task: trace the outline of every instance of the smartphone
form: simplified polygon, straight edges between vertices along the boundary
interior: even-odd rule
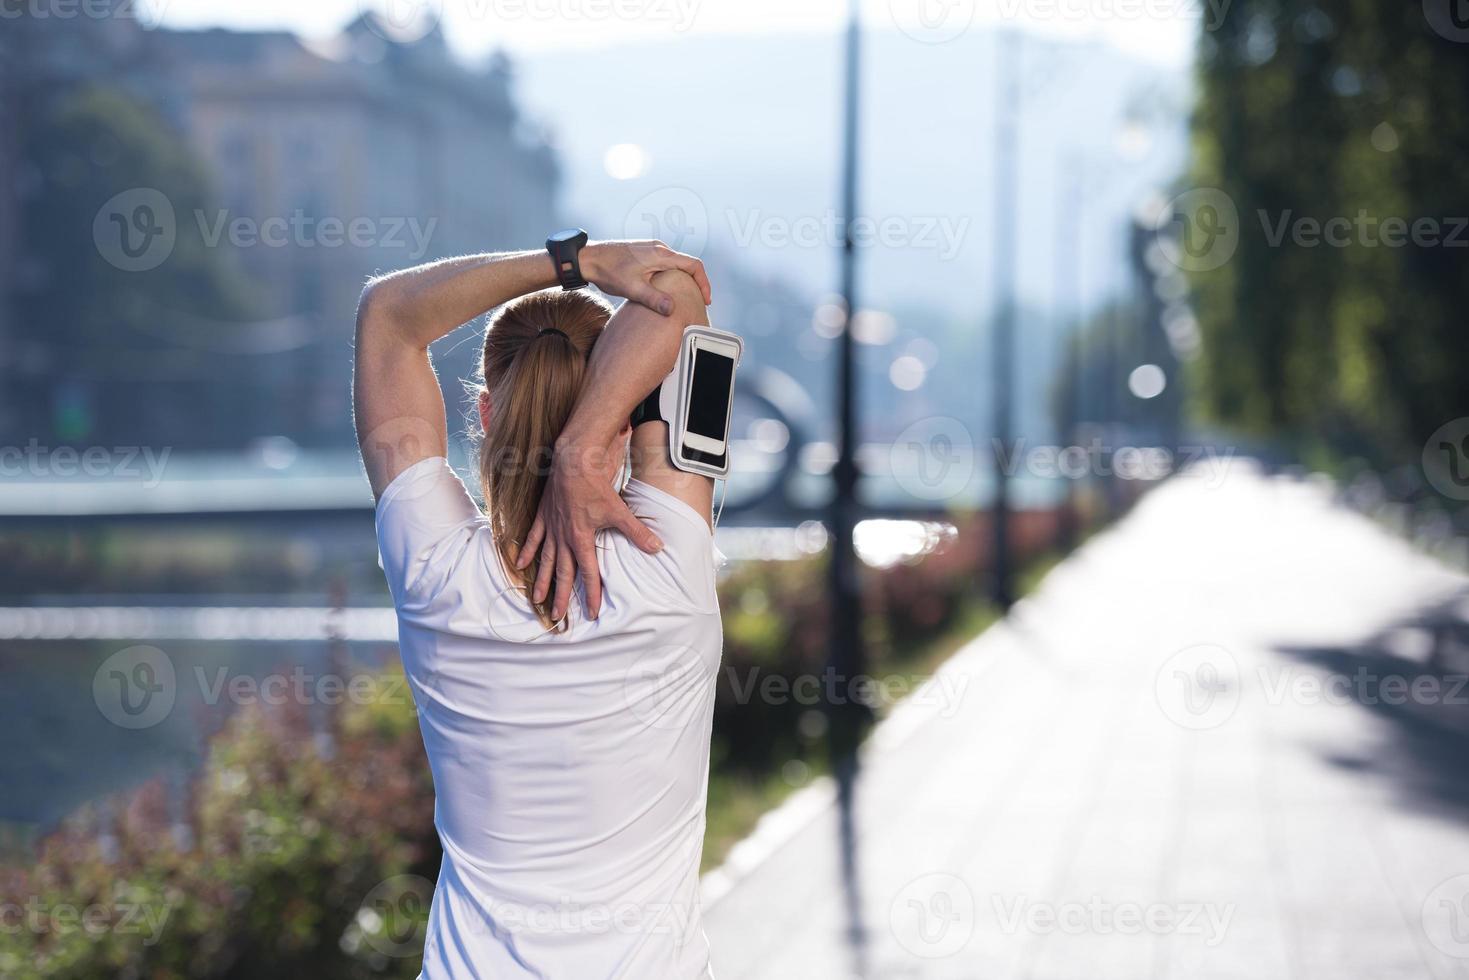
[[[683,414],[684,424],[678,451],[684,460],[722,468],[726,466],[728,449],[727,440],[734,395],[733,380],[740,353],[737,343],[706,335],[694,335],[688,339],[691,370],[691,378]]]

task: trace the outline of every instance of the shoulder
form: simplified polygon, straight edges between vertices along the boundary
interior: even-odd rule
[[[718,606],[715,591],[716,566],[718,558],[709,524],[691,505],[667,492],[637,479],[631,479],[622,493],[633,514],[650,526],[665,546],[659,553],[648,555],[617,534],[626,562],[647,575],[640,584],[639,592],[660,591],[680,605],[703,611],[717,611]]]
[[[410,593],[419,591],[427,570],[452,559],[488,523],[462,482],[444,457],[436,456],[421,460],[398,474],[384,490],[377,504],[375,515],[380,560],[396,603],[401,604]]]

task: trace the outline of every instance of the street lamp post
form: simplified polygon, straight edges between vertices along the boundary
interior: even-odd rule
[[[853,534],[855,528],[857,469],[855,456],[857,443],[855,346],[852,326],[857,307],[856,257],[854,227],[857,216],[857,190],[860,54],[860,1],[851,0],[846,41],[842,190],[843,238],[841,262],[841,292],[844,308],[844,323],[838,342],[837,399],[837,457],[833,472],[834,492],[828,512],[832,535],[829,581],[831,600],[830,647],[827,665],[839,680],[850,680],[863,672],[865,660],[861,637],[861,601]],[[842,705],[830,705],[830,735],[833,754],[840,759],[854,750],[863,720],[857,703],[846,698]]]
[[[1018,85],[1016,75],[1020,35],[996,34],[995,211],[994,264],[996,301],[992,371],[992,401],[995,490],[992,510],[993,600],[1000,609],[1008,609],[1013,602],[1012,567],[1009,538],[1010,500],[1006,462],[1012,437],[1015,307],[1014,291],[1015,221],[1015,169]]]

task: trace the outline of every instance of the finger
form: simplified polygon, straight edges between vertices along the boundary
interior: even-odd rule
[[[627,298],[644,306],[664,316],[668,316],[672,314],[674,307],[673,298],[645,283],[641,283],[631,289]]]
[[[550,589],[552,575],[555,568],[555,553],[554,542],[547,537],[541,548],[539,565],[532,595],[534,602],[539,603],[544,601]]]
[[[675,252],[675,267],[689,274],[696,282],[700,288],[706,305],[710,305],[712,301],[712,288],[702,261],[695,257]]]
[[[565,616],[575,580],[576,568],[573,556],[569,548],[558,546],[556,555],[555,596],[552,606],[552,619],[558,621]]]
[[[616,517],[615,526],[639,548],[649,554],[655,554],[663,549],[663,543],[653,531],[628,508],[624,504],[621,511]]]
[[[588,618],[595,620],[599,614],[602,596],[599,566],[597,562],[595,545],[576,551],[576,558],[584,589]]]
[[[517,555],[516,564],[516,569],[523,569],[529,566],[542,542],[545,530],[545,525],[540,513],[538,513],[524,541],[520,547]]]

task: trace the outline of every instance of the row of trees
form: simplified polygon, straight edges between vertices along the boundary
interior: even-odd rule
[[[1222,21],[1201,40],[1201,98],[1195,121],[1194,187],[1222,190],[1238,211],[1237,248],[1223,265],[1202,261],[1192,277],[1206,352],[1196,381],[1203,405],[1215,420],[1255,433],[1284,435],[1303,449],[1362,456],[1379,465],[1416,460],[1428,436],[1449,420],[1469,415],[1469,387],[1458,373],[1469,358],[1469,336],[1462,319],[1469,302],[1469,198],[1464,165],[1469,153],[1469,24],[1460,29],[1450,15],[1454,0],[1444,0],[1440,17],[1433,4],[1348,0],[1236,0]],[[1335,218],[1330,241],[1312,229]]]

